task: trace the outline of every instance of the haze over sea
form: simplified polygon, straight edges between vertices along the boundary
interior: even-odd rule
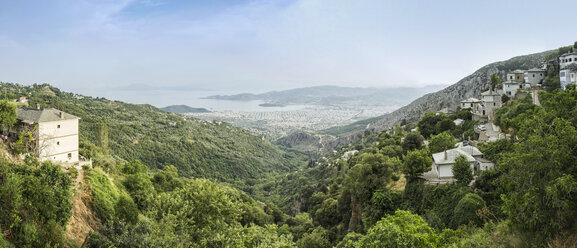
[[[106,98],[110,100],[115,100],[139,104],[150,104],[159,108],[171,105],[179,105],[183,104],[196,108],[204,108],[210,111],[217,112],[262,112],[285,111],[292,111],[302,109],[306,107],[305,105],[292,105],[281,107],[262,107],[258,105],[264,102],[260,100],[244,101],[216,100],[217,99],[204,99],[205,97],[217,95],[233,95],[248,92],[226,90],[205,90],[201,89],[197,90],[159,89],[146,89],[142,90],[94,90],[84,93],[87,95]]]

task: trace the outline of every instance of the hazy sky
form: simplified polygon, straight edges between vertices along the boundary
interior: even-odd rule
[[[24,83],[50,83],[65,90],[88,94],[105,90],[117,90],[133,85],[160,87],[256,91],[318,85],[370,86],[375,87],[451,84],[486,64],[519,55],[543,51],[571,44],[577,40],[575,23],[565,10],[577,8],[575,0],[559,1],[455,0],[451,1],[327,0],[190,0],[186,1],[164,0],[0,0],[0,81]]]

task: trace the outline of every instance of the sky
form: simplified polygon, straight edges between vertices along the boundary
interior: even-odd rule
[[[576,8],[574,0],[561,1],[493,0],[420,0],[192,0],[49,0],[0,0],[0,81],[25,84],[49,83],[64,90],[91,95],[122,91],[129,95],[135,90],[166,89],[178,91],[195,90],[216,90],[257,92],[320,85],[371,87],[416,87],[454,83],[487,64],[520,55],[545,51],[572,44],[577,40],[574,23],[562,19],[569,18],[564,10]]]

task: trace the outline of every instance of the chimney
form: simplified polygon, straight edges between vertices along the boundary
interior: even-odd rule
[[[60,112],[60,119],[63,119],[64,117],[64,116],[63,112]]]
[[[40,110],[40,104],[37,103],[36,106],[37,109]]]
[[[447,150],[445,150],[444,153],[444,158],[446,161],[448,156],[447,155]]]

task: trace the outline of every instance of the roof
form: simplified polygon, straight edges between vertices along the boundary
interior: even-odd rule
[[[521,70],[517,69],[519,70],[516,70],[510,73],[512,73],[516,74],[523,73],[523,75],[525,71]]]
[[[569,52],[571,53],[567,53],[560,56],[558,57],[560,58],[573,55],[577,55],[577,52]]]
[[[478,99],[474,98],[469,98],[465,100],[460,101],[463,103],[464,102],[482,102]]]
[[[563,67],[561,70],[566,70],[577,71],[577,63],[572,63],[570,64],[569,64]]]
[[[65,120],[80,119],[79,117],[75,116],[53,108],[41,109],[37,109],[19,108],[17,109],[18,115],[17,119],[25,123],[30,124],[55,121]]]
[[[495,91],[491,90],[487,90],[489,91],[482,92],[481,95],[483,96],[487,95],[488,96],[499,96],[500,94]]]
[[[464,155],[467,159],[468,162],[475,162],[476,160],[473,156],[483,155],[476,147],[470,146],[464,146],[466,147],[462,147],[456,148],[433,154],[433,159],[435,163],[440,165],[447,164],[454,164],[455,162],[455,158],[459,155]],[[445,160],[445,151],[447,155]]]
[[[537,68],[533,68],[526,71],[527,72],[543,72],[547,71],[545,69]]]

